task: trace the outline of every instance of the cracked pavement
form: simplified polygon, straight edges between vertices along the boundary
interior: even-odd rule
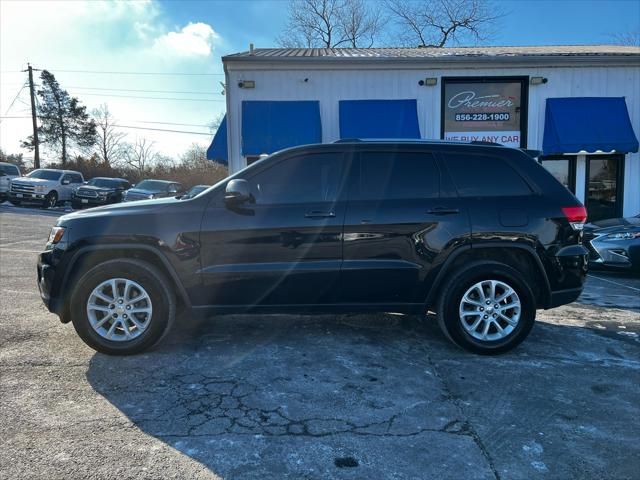
[[[343,478],[438,479],[637,478],[640,460],[640,278],[595,271],[578,303],[548,311],[539,311],[537,324],[524,344],[512,353],[497,357],[474,356],[454,348],[443,337],[433,320],[392,314],[300,316],[290,315],[227,315],[205,320],[178,319],[179,326],[156,350],[135,357],[115,358],[95,353],[81,342],[71,325],[63,325],[42,306],[35,283],[35,259],[56,216],[0,206],[0,470],[3,478],[150,478]]]

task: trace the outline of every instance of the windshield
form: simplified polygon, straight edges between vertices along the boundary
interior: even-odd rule
[[[4,174],[7,175],[19,175],[19,172],[16,166],[12,165],[0,165],[0,175]]]
[[[193,186],[187,193],[187,195],[191,196],[195,196],[207,189],[210,186]]]
[[[167,191],[169,184],[161,181],[155,180],[144,180],[138,184],[135,188],[145,190],[156,190]]]
[[[35,170],[28,174],[27,177],[46,180],[58,180],[62,174],[62,173],[58,171],[46,170]]]
[[[86,184],[93,186],[105,188],[118,188],[123,183],[121,180],[102,178],[93,178]]]

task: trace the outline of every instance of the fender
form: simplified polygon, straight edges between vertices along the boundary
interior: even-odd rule
[[[88,252],[104,250],[143,250],[149,252],[154,255],[157,259],[161,261],[166,270],[169,274],[173,282],[177,287],[179,296],[187,307],[191,309],[191,301],[181,281],[170,262],[166,258],[158,248],[142,244],[138,245],[124,244],[113,243],[115,244],[93,245],[82,247],[75,252],[70,260],[63,277],[62,286],[66,285],[73,268],[81,256]]]
[[[510,249],[517,248],[525,251],[532,257],[537,268],[543,279],[543,298],[542,300],[543,308],[548,308],[551,300],[551,286],[545,269],[539,257],[535,251],[531,246],[509,242],[492,242],[480,245],[475,245],[475,249],[500,248],[506,248]],[[458,256],[470,250],[474,250],[474,244],[459,246],[452,252],[442,266],[435,279],[425,302],[425,307],[432,305],[438,290],[443,283],[450,270],[453,263]]]

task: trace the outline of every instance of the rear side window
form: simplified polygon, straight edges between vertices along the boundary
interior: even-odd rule
[[[360,163],[356,167],[359,171],[355,172],[354,181],[351,197],[357,200],[378,200],[431,198],[439,196],[439,172],[432,155],[428,153],[412,152],[363,152],[360,156]]]
[[[10,175],[15,175],[19,176],[21,174],[20,173],[17,167],[13,165],[0,165],[0,176],[1,174]]]
[[[460,196],[471,197],[514,196],[529,195],[533,192],[518,172],[514,169],[503,159],[496,156],[454,153],[444,153],[444,161],[452,177]]]

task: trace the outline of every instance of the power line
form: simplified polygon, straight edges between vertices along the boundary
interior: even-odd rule
[[[211,125],[207,124],[189,124],[185,123],[165,122],[157,121],[135,120],[128,120],[131,122],[154,124],[168,125],[179,126],[204,127],[208,128]],[[19,116],[0,116],[0,119],[24,119],[31,118],[31,116]],[[141,127],[135,127],[138,128],[143,128]],[[118,126],[117,124],[113,126]]]
[[[147,127],[142,127],[126,125],[114,124],[113,127],[126,128],[144,130],[156,131],[167,132],[179,133],[188,134],[193,134],[211,136],[213,135],[210,133],[199,132],[187,131],[167,129],[163,129]]]
[[[94,87],[90,87],[70,86],[65,88],[86,90],[111,91],[133,92],[152,93],[165,93],[188,94],[220,95],[214,92],[196,91],[184,91],[162,90],[133,89],[102,88]]]
[[[57,73],[59,72],[66,73],[75,73],[98,74],[106,74],[129,75],[147,75],[192,76],[224,76],[224,73],[211,73],[189,72],[145,72],[137,71],[139,72],[131,71],[106,71],[84,70],[63,70],[50,68],[49,71]]]
[[[15,102],[26,86],[26,84],[27,83],[23,84],[12,101],[5,113],[5,117],[7,115],[13,106]]]
[[[212,99],[186,98],[164,97],[135,96],[129,95],[109,94],[87,93],[81,93],[81,95],[90,96],[108,97],[131,98],[140,99],[159,100],[182,101],[212,102],[224,102],[227,100],[221,99]]]

